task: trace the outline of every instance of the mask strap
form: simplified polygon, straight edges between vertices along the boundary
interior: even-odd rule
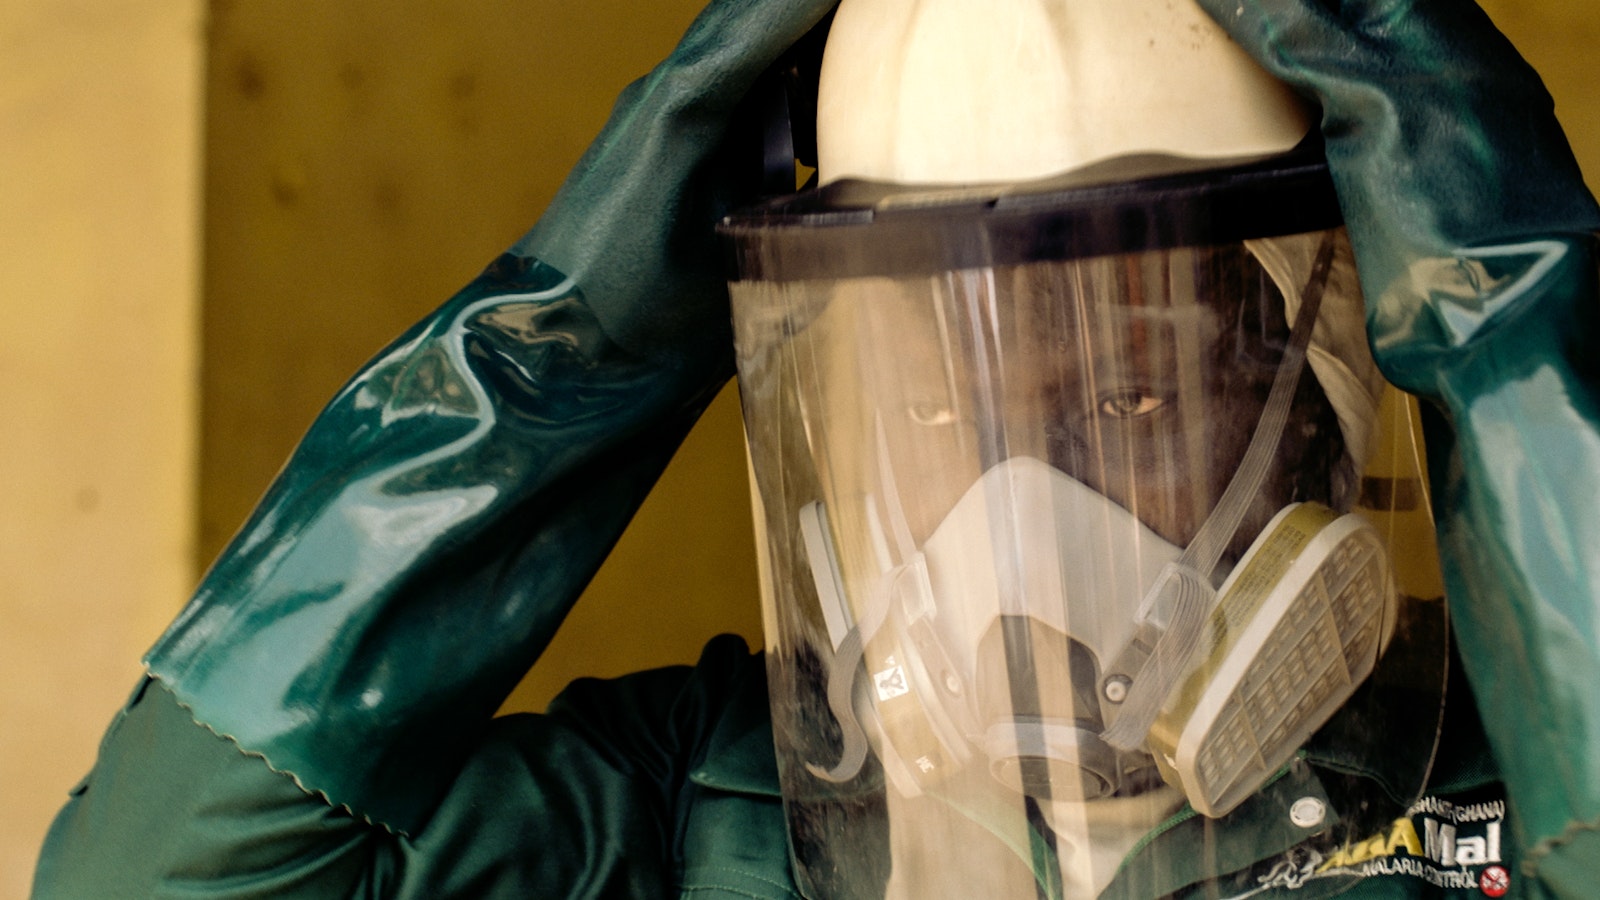
[[[1324,236],[1302,296],[1302,301],[1260,421],[1234,477],[1213,509],[1179,559],[1165,566],[1139,607],[1146,612],[1169,602],[1173,610],[1168,626],[1131,682],[1116,721],[1100,736],[1113,747],[1128,752],[1140,749],[1163,704],[1188,666],[1201,636],[1206,615],[1211,610],[1216,593],[1209,578],[1264,482],[1286,425],[1334,255],[1332,233]]]
[[[893,575],[918,552],[898,497],[881,416],[875,416],[874,424],[878,467],[886,515],[899,562],[893,562],[883,539],[883,527],[869,498],[867,516],[883,569],[860,620],[850,628],[836,648],[827,670],[827,698],[829,707],[840,728],[842,745],[839,759],[831,769],[807,762],[806,768],[814,777],[833,783],[849,781],[857,775],[865,762],[869,746],[867,736],[855,712],[854,700],[856,676],[861,671],[866,642],[876,635],[887,619],[891,606]],[[830,559],[830,567],[838,565]]]

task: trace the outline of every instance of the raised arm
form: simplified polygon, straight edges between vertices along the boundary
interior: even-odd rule
[[[1391,382],[1435,402],[1429,450],[1442,561],[1462,659],[1520,822],[1524,872],[1552,895],[1590,896],[1600,854],[1600,629],[1600,375],[1600,303],[1595,236],[1600,220],[1538,78],[1475,5],[1464,0],[1201,0],[1202,6],[1273,73],[1320,102],[1328,155],[1361,271],[1374,356]]]
[[[328,404],[254,514],[147,659],[150,676],[112,727],[98,764],[59,818],[45,847],[35,889],[38,896],[254,896],[294,890],[309,896],[444,896],[411,891],[409,857],[419,845],[448,846],[491,821],[526,819],[520,809],[545,810],[557,831],[591,815],[605,815],[627,834],[659,815],[658,801],[631,793],[636,764],[567,715],[491,726],[493,712],[543,648],[701,410],[731,371],[731,339],[713,224],[730,205],[751,199],[753,176],[717,157],[739,102],[757,76],[828,9],[826,0],[717,0],[696,20],[673,55],[622,95],[611,119],[537,226],[466,288],[376,357]],[[591,880],[620,849],[508,833],[481,844],[505,851],[489,870],[547,872],[552,860]],[[716,723],[668,702],[669,713],[628,697],[694,691],[687,671],[651,687],[617,687],[612,711],[636,707],[639,728],[670,736],[680,722],[697,741]],[[572,800],[535,804],[482,778],[486,771],[523,770],[526,789]],[[634,864],[648,881],[671,861],[647,852]],[[553,855],[525,862],[530,847]]]

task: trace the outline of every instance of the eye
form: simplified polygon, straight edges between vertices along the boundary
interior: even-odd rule
[[[1152,413],[1165,405],[1165,399],[1153,395],[1141,388],[1128,388],[1115,391],[1102,395],[1098,408],[1101,413],[1117,418],[1134,418]]]
[[[914,422],[923,426],[947,425],[955,421],[954,412],[946,405],[930,402],[919,402],[911,404],[908,408],[909,415]]]

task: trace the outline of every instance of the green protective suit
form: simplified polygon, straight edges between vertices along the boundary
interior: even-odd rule
[[[669,59],[624,94],[609,124],[537,227],[463,291],[370,362],[325,410],[261,505],[148,658],[149,675],[111,726],[97,762],[50,830],[35,881],[36,897],[794,897],[760,660],[732,639],[713,641],[698,665],[570,687],[543,716],[492,717],[504,696],[532,664],[698,414],[731,369],[731,338],[712,223],[753,189],[720,154],[737,103],[760,72],[827,12],[828,0],[715,0]],[[1599,856],[1600,646],[1595,613],[1600,445],[1596,392],[1594,231],[1600,224],[1535,78],[1470,3],[1347,3],[1337,14],[1317,0],[1204,0],[1251,53],[1323,104],[1329,152],[1369,297],[1373,344],[1389,378],[1440,403],[1431,446],[1451,600],[1468,674],[1514,805],[1503,857],[1516,895],[1588,896]],[[1292,835],[1267,811],[1312,795],[1336,804],[1340,759],[1310,753],[1232,817],[1205,833],[1181,816],[1135,851],[1169,860],[1163,885],[1114,884],[1127,897],[1182,890],[1216,895],[1415,896],[1436,888],[1418,877],[1307,878]],[[1467,800],[1494,796],[1494,771],[1473,749],[1475,718],[1457,702],[1445,728],[1461,737],[1435,768],[1433,791]],[[1237,873],[1196,870],[1204,859],[1222,860]],[[1480,897],[1479,886],[1455,886],[1443,894]]]

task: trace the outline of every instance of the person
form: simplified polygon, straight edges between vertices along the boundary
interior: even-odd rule
[[[810,829],[839,824],[822,814],[806,825],[787,818],[774,755],[764,661],[730,639],[713,640],[696,666],[573,685],[541,716],[492,717],[500,699],[534,660],[700,410],[730,372],[732,339],[712,223],[754,194],[718,154],[736,105],[754,79],[826,13],[830,3],[715,0],[670,58],[624,94],[610,123],[532,232],[446,304],[382,352],[331,401],[256,512],[147,659],[149,671],[109,730],[97,762],[50,830],[35,879],[36,896],[798,896]],[[1185,817],[1135,851],[1159,853],[1169,884],[1123,883],[1128,895],[1470,895],[1585,896],[1599,853],[1600,787],[1589,770],[1600,719],[1595,673],[1593,512],[1567,498],[1591,495],[1600,466],[1594,372],[1596,211],[1534,76],[1471,4],[1396,0],[1203,0],[1202,6],[1272,73],[1319,102],[1327,156],[1362,282],[1375,361],[1389,380],[1438,404],[1429,435],[1450,604],[1474,705],[1452,685],[1447,735],[1421,814],[1455,830],[1483,825],[1507,785],[1499,864],[1474,868],[1474,883],[1430,883],[1399,827],[1374,831],[1370,846],[1321,847],[1316,829],[1260,819],[1251,830]],[[1314,789],[1308,767],[1295,766],[1250,801],[1290,808]]]

